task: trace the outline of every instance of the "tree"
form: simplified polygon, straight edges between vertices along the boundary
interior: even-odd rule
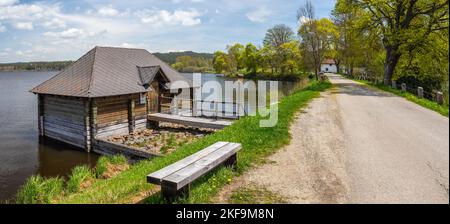
[[[391,81],[397,65],[401,58],[406,52],[410,52],[427,42],[428,37],[433,33],[448,29],[448,0],[399,0],[393,1],[371,0],[354,0],[347,2],[357,6],[364,10],[369,17],[364,26],[367,31],[379,34],[385,52],[384,69],[384,83],[388,85]]]
[[[214,54],[213,65],[213,67],[216,73],[220,74],[224,72],[225,71],[227,71],[228,65],[227,61],[228,61],[227,57],[228,57],[224,52],[220,51],[216,51]]]
[[[272,45],[270,46],[278,47],[285,43],[292,41],[294,38],[294,33],[291,28],[286,25],[282,24],[278,24],[272,28],[267,31],[263,42],[264,45]]]
[[[235,74],[240,71],[240,70],[243,66],[243,62],[244,46],[238,43],[235,44],[227,47],[228,55],[228,62],[231,70],[230,71],[231,74]]]
[[[294,74],[296,70],[300,70],[301,60],[301,55],[299,47],[299,43],[296,41],[291,41],[289,42],[284,44],[279,47],[278,53],[282,63],[280,64],[281,68],[281,75],[284,75],[287,70],[291,73],[289,74]]]
[[[252,74],[256,74],[258,69],[259,57],[258,51],[257,47],[250,43],[246,45],[243,59],[246,69],[252,73]]]
[[[306,63],[310,65],[313,69],[316,77],[318,80],[318,74],[320,70],[321,64],[325,58],[326,55],[330,53],[330,51],[333,47],[333,41],[337,34],[337,30],[335,26],[329,19],[325,18],[318,20],[313,16],[314,10],[310,2],[307,2],[306,5],[299,9],[299,13],[298,18],[306,18],[303,23],[300,27],[298,33],[301,40],[301,45]]]
[[[333,41],[338,34],[337,29],[333,23],[327,18],[317,19],[315,17],[314,7],[310,1],[307,1],[304,5],[300,7],[297,13],[297,18],[301,25],[298,31],[298,34],[301,40],[301,46],[306,64],[308,64],[314,71],[317,80],[318,78],[318,74],[320,70],[321,64],[325,58],[325,56],[330,54],[330,51],[333,47]]]

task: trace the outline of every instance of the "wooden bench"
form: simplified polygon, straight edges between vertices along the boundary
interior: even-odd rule
[[[161,185],[161,194],[167,199],[171,199],[183,195],[188,195],[190,183],[222,164],[228,166],[235,166],[237,161],[237,152],[242,148],[240,143],[218,142],[194,154],[168,166],[147,176],[147,182],[154,184]]]

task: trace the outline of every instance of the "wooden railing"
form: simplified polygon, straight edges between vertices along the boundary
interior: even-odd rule
[[[248,111],[246,110],[243,102],[234,102],[216,101],[198,100],[177,98],[167,97],[159,97],[162,99],[169,99],[171,103],[167,104],[161,105],[161,113],[173,113],[178,115],[199,116],[203,116],[219,118],[219,117],[236,119],[242,116],[248,115]],[[185,108],[181,107],[187,102],[189,104],[189,108]],[[204,109],[204,103],[209,104],[209,109]],[[231,107],[231,111],[226,109]]]

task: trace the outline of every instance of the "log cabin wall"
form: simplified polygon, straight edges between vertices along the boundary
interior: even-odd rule
[[[46,136],[84,149],[89,152],[91,149],[91,142],[94,142],[92,147],[96,147],[95,143],[92,138],[103,139],[115,135],[125,135],[137,130],[141,130],[147,128],[147,102],[147,92],[141,98],[141,94],[134,94],[90,99],[86,98],[69,97],[46,95],[38,95],[39,132],[41,136]]]
[[[89,125],[86,125],[85,113],[88,100],[87,99],[72,97],[66,97],[47,95],[39,95],[40,114],[39,117],[39,129],[42,135],[82,148],[89,150],[88,146],[90,138],[89,133]]]
[[[146,128],[147,114],[146,101],[141,105],[140,98],[140,94],[131,94],[133,95],[113,96],[111,97],[95,98],[94,102],[97,112],[95,122],[96,138],[105,138],[114,135],[125,135],[135,130]]]
[[[103,138],[107,137],[111,135],[123,135],[129,133],[128,108],[129,96],[116,96],[110,97],[98,98],[94,99],[95,104],[97,108],[96,126],[96,138]]]

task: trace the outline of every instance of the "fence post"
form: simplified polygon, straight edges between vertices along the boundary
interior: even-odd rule
[[[179,113],[178,103],[178,99],[176,98],[173,99],[174,103],[174,110],[173,111],[175,115],[178,115]]]
[[[424,96],[424,91],[422,87],[418,87],[417,91],[418,97],[419,98],[423,98]]]
[[[436,102],[441,105],[445,104],[444,103],[443,93],[441,92],[437,92],[436,95]]]
[[[404,93],[405,92],[407,91],[406,84],[407,83],[402,83],[401,85],[401,89]]]
[[[394,80],[392,80],[392,88],[397,89],[396,81]]]

